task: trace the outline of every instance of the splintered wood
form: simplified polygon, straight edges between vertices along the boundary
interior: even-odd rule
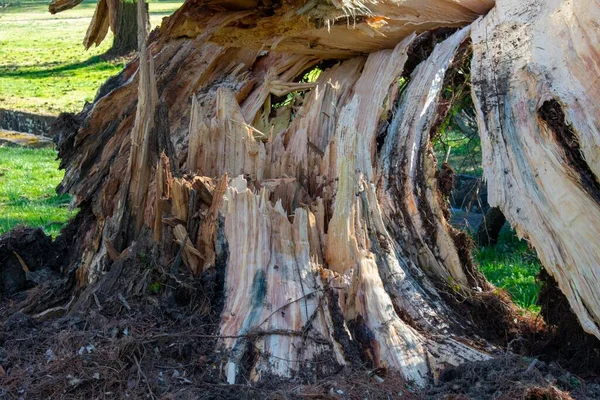
[[[435,28],[464,26],[489,10],[494,4],[494,0],[402,0],[374,0],[370,1],[358,0],[330,1],[321,0],[284,2],[265,13],[265,5],[272,2],[238,0],[223,2],[203,0],[200,6],[194,2],[185,3],[162,27],[167,35],[171,38],[200,36],[226,47],[246,47],[276,51],[284,53],[312,55],[325,59],[342,59],[379,50],[392,48],[404,38],[416,31],[420,33]]]
[[[436,47],[429,58],[430,62],[421,63],[413,73],[398,110],[391,122],[390,136],[384,144],[382,160],[385,171],[384,177],[391,178],[385,183],[396,196],[388,200],[391,202],[402,201],[402,207],[411,217],[408,229],[412,230],[412,239],[421,242],[418,251],[419,264],[432,269],[435,275],[447,281],[452,280],[464,287],[469,287],[470,283],[466,275],[452,239],[449,233],[450,229],[439,204],[443,201],[440,197],[434,178],[436,163],[429,140],[430,133],[437,128],[434,124],[438,118],[438,103],[442,92],[445,74],[458,48],[467,38],[471,30],[467,26]],[[400,182],[395,179],[399,175],[407,177]]]
[[[197,100],[193,99],[190,122],[190,143],[188,147],[188,169],[193,172],[200,171],[208,176],[220,176],[226,173],[233,177],[242,174],[249,174],[252,180],[258,181],[262,180],[266,154],[264,143],[255,140],[253,129],[246,123],[241,109],[234,95],[230,90],[221,87],[217,89],[213,117],[207,120],[203,108],[199,106]]]
[[[180,259],[193,274],[222,274],[224,281],[219,346],[225,356],[222,372],[230,384],[274,377],[312,379],[335,371],[348,364],[395,369],[417,385],[426,385],[446,366],[490,357],[465,332],[466,320],[447,300],[450,295],[465,298],[492,288],[476,269],[460,236],[444,219],[445,200],[439,192],[430,137],[448,111],[440,104],[447,72],[472,35],[474,92],[482,138],[485,173],[490,185],[490,203],[500,206],[521,234],[530,237],[547,269],[555,276],[587,331],[599,335],[600,189],[595,176],[600,172],[598,124],[600,88],[583,89],[598,76],[595,23],[600,13],[597,1],[502,0],[486,17],[467,25],[494,6],[492,0],[324,1],[199,1],[188,1],[165,22],[148,47],[143,46],[138,59],[100,90],[97,101],[57,138],[66,173],[60,191],[73,193],[76,205],[88,205],[93,218],[77,274],[80,284],[95,282],[141,235],[152,237],[166,264]],[[93,22],[95,42],[107,29],[111,2],[100,0]],[[418,32],[441,27],[462,27],[446,33],[430,52],[419,48],[426,41]],[[404,73],[416,51],[429,54],[407,77]],[[398,80],[403,76],[408,83],[401,93]]]
[[[326,311],[327,305],[323,297],[323,288],[319,278],[319,266],[311,257],[309,235],[317,226],[309,224],[308,211],[299,208],[292,224],[280,203],[271,204],[266,188],[255,194],[246,187],[247,183],[242,177],[237,177],[227,190],[223,211],[225,219],[225,232],[230,250],[226,283],[226,302],[220,332],[224,337],[233,337],[223,341],[223,345],[233,351],[226,370],[228,383],[236,383],[248,342],[244,336],[255,337],[250,341],[260,352],[272,356],[252,367],[251,379],[256,380],[262,374],[272,374],[290,378],[296,364],[303,363],[316,367],[313,363],[317,356],[324,355],[332,362],[317,367],[330,374],[337,364],[345,361],[331,346],[333,335]]]
[[[83,41],[84,46],[87,50],[93,45],[98,46],[107,36],[109,28],[115,33],[117,29],[118,15],[120,11],[120,0],[98,0],[95,11]],[[62,1],[64,2],[53,2],[50,6],[51,11],[59,12],[73,7],[78,4],[74,1],[69,3]],[[52,5],[56,3],[56,7]]]
[[[195,275],[216,267],[218,235],[223,235],[228,247],[225,286],[225,302],[220,329],[223,347],[231,352],[225,372],[230,383],[238,382],[246,372],[249,346],[264,355],[253,363],[248,377],[255,381],[271,375],[290,377],[304,369],[311,374],[326,374],[360,358],[374,366],[393,368],[422,386],[445,365],[457,365],[462,361],[484,359],[488,356],[467,345],[459,346],[448,336],[458,320],[443,304],[429,278],[449,280],[460,263],[439,214],[429,240],[423,239],[423,229],[409,202],[428,202],[434,211],[442,200],[435,196],[434,161],[427,157],[428,136],[424,128],[434,120],[444,71],[469,32],[467,28],[448,38],[415,74],[420,80],[411,84],[398,106],[398,81],[415,35],[411,35],[391,49],[374,52],[367,57],[355,57],[324,70],[315,83],[303,84],[259,84],[239,101],[232,88],[244,87],[249,77],[234,65],[247,63],[248,52],[229,52],[231,68],[220,73],[207,69],[220,84],[191,96],[188,129],[180,125],[173,134],[176,155],[185,155],[180,162],[163,154],[157,161],[147,203],[132,203],[132,215],[143,215],[158,241],[174,240],[183,262]],[[314,58],[269,53],[255,65],[257,76],[293,79],[306,67],[316,64]],[[309,89],[300,101],[281,106],[292,112],[264,113],[272,95]],[[411,181],[402,183],[422,190],[416,199],[392,200],[388,186],[402,175]],[[404,111],[392,120],[395,131],[386,133],[382,151],[377,150],[377,136],[396,107]],[[179,178],[171,176],[171,164],[181,162],[189,174]],[[424,329],[447,337],[434,340],[420,332]],[[253,122],[269,130],[269,135],[257,135]],[[394,163],[389,160],[394,155],[413,162]],[[132,146],[131,161],[140,158],[138,149]],[[139,81],[143,91],[145,79],[142,63]],[[469,290],[466,280],[456,273],[456,280]],[[133,132],[140,132],[140,119],[136,118]],[[410,172],[421,167],[424,177]],[[219,234],[219,218],[223,218],[223,232]],[[414,275],[421,268],[428,273]],[[146,103],[139,101],[138,110]]]
[[[139,95],[135,123],[131,132],[131,144],[130,167],[129,172],[131,179],[129,183],[131,190],[132,215],[136,217],[135,229],[136,235],[140,232],[143,222],[143,212],[145,208],[148,190],[150,182],[151,166],[149,160],[150,135],[154,125],[154,117],[158,100],[158,95],[155,81],[154,64],[153,57],[148,52],[146,45],[146,14],[143,2],[139,0],[137,9],[138,15],[139,70],[138,68],[139,86],[138,91]]]
[[[425,327],[440,334],[448,334],[453,319],[437,295],[422,290],[422,284],[433,288],[426,275],[414,276],[412,272],[421,262],[432,279],[452,279],[470,290],[441,212],[425,216],[437,222],[426,233],[416,203],[428,202],[431,210],[439,210],[442,200],[436,193],[434,160],[429,155],[428,133],[435,118],[444,74],[459,47],[470,34],[466,27],[438,46],[428,61],[417,69],[395,116],[381,152],[376,151],[378,128],[393,110],[398,94],[398,81],[415,35],[411,35],[394,48],[345,61],[323,72],[292,117],[283,123],[279,114],[263,115],[258,107],[245,107],[225,85],[217,87],[210,95],[192,96],[186,169],[196,177],[174,178],[170,186],[172,223],[177,243],[183,247],[183,261],[196,273],[215,266],[219,209],[224,221],[224,234],[229,249],[225,285],[225,304],[221,324],[222,346],[232,352],[226,370],[228,382],[235,383],[241,376],[249,347],[269,357],[259,357],[253,364],[249,376],[253,381],[272,374],[286,378],[298,373],[301,366],[327,373],[351,361],[352,350],[341,345],[342,335],[350,335],[371,365],[395,368],[408,379],[423,385],[443,365],[487,358],[485,354],[447,339],[431,340],[418,331]],[[220,179],[214,190],[210,206],[191,209],[192,180],[202,175]],[[401,188],[416,194],[399,203],[388,194],[393,176],[406,176]],[[385,226],[395,213],[406,213],[411,226],[394,227],[405,236],[395,239]],[[249,122],[284,124],[266,140],[256,136]],[[204,216],[197,233],[187,231],[185,224],[195,213]],[[260,65],[274,75],[271,65],[286,65],[280,54]],[[277,85],[305,90],[309,85]],[[265,88],[259,85],[256,89],[264,101]],[[251,92],[245,101],[255,102],[257,97]],[[407,315],[418,325],[410,325],[403,317]],[[405,162],[393,162],[392,157],[409,160]],[[344,318],[335,324],[331,323],[340,314]],[[156,194],[165,192],[160,183]],[[416,174],[417,169],[424,171],[425,177]],[[419,186],[421,195],[411,188]],[[315,362],[327,358],[328,364]]]
[[[52,0],[49,5],[49,11],[51,14],[55,14],[59,12],[71,9],[80,4],[83,0]]]

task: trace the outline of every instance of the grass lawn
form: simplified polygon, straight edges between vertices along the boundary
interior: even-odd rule
[[[511,296],[517,305],[532,312],[539,312],[540,308],[536,304],[540,287],[535,277],[541,269],[541,265],[534,250],[529,249],[527,242],[518,239],[513,231],[505,227],[501,232],[498,242],[495,246],[482,247],[475,250],[474,255],[481,270],[489,281],[498,287],[506,290]]]
[[[23,1],[16,5],[0,9],[0,108],[52,115],[65,111],[76,112],[81,110],[85,101],[91,101],[100,85],[109,77],[119,72],[123,66],[123,61],[107,62],[98,57],[110,48],[112,41],[111,33],[100,46],[85,51],[82,42],[95,8],[95,1],[87,0],[75,8],[52,16],[47,9],[49,1],[41,2]],[[181,5],[181,2],[150,2],[149,7],[152,27],[159,25],[163,17],[168,16]]]
[[[56,15],[50,15],[47,9],[49,1],[26,1],[17,2],[9,7],[0,9],[0,108],[44,114],[57,114],[63,111],[79,112],[85,101],[91,101],[100,85],[109,77],[119,72],[123,66],[123,61],[106,62],[99,56],[110,48],[112,41],[111,35],[98,47],[85,52],[82,42],[95,8],[95,1],[87,0],[75,8]],[[56,236],[63,224],[74,215],[68,210],[69,196],[56,196],[55,188],[63,177],[63,171],[59,171],[55,151],[48,149],[29,149],[0,147],[0,235],[18,224],[42,227],[47,233]],[[159,25],[163,17],[168,16],[180,6],[182,2],[163,1],[150,3],[149,7],[152,27]]]
[[[41,227],[49,234],[55,237],[65,222],[74,215],[68,208],[70,195],[57,196],[55,189],[63,177],[64,173],[58,169],[57,152],[52,149],[35,149],[4,147],[0,147],[0,234],[4,233],[11,229],[18,224],[22,224],[35,227]]]

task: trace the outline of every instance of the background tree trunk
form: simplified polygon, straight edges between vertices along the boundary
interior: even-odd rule
[[[113,56],[122,56],[138,49],[137,36],[137,16],[136,7],[137,1],[133,0],[99,0],[96,7],[94,14],[87,31],[83,42],[86,49],[94,45],[98,46],[105,38],[108,33],[109,27],[114,35],[113,45],[107,54]],[[49,6],[49,12],[53,14],[74,8],[82,2],[82,0],[52,0]],[[148,4],[144,2],[146,9],[146,13],[148,13]]]
[[[477,242],[480,246],[488,246],[496,244],[501,230],[506,222],[506,218],[500,209],[496,207],[490,207],[483,217],[483,218],[476,232]]]
[[[114,35],[113,44],[109,52],[111,55],[118,56],[126,55],[138,49],[137,34],[137,17],[136,6],[137,2],[129,1],[120,1],[119,6],[118,21]],[[147,11],[147,3],[144,2],[146,9]]]
[[[492,7],[491,1],[432,1],[407,3],[401,8],[389,0],[366,4],[355,0],[338,7],[329,3],[268,3],[234,1],[216,5],[212,1],[188,2],[162,25],[159,36],[146,48],[140,23],[140,58],[102,88],[95,102],[75,118],[75,126],[66,115],[56,125],[59,152],[66,172],[59,191],[72,193],[93,220],[81,242],[82,253],[77,270],[79,284],[87,287],[71,311],[83,310],[101,294],[111,296],[126,262],[145,244],[157,263],[188,266],[190,276],[217,275],[223,295],[218,326],[219,347],[224,354],[223,373],[229,383],[278,377],[312,377],[332,373],[345,364],[392,368],[421,386],[431,382],[445,366],[486,359],[494,348],[474,335],[481,331],[477,311],[490,320],[512,321],[517,315],[512,305],[499,299],[471,261],[469,237],[448,225],[446,203],[436,181],[436,160],[429,142],[449,108],[439,103],[447,78],[465,61],[471,34],[469,23]],[[499,9],[476,24],[475,61],[482,58],[482,31],[512,17]],[[494,107],[479,107],[480,126],[486,121],[488,139],[504,131],[493,128]],[[475,64],[478,105],[487,99],[484,83],[489,76]],[[414,34],[413,15],[420,15],[419,29],[454,28],[430,33]],[[553,243],[565,250],[568,238],[560,230],[552,231]],[[516,171],[507,166],[509,174],[532,174],[530,165],[520,165]],[[309,70],[322,71],[314,83],[302,79]],[[504,153],[495,158],[488,145],[485,156],[500,164]],[[548,15],[541,13],[529,17],[543,25]],[[527,190],[541,190],[529,180],[521,185]],[[565,267],[555,267],[568,279],[573,279]],[[409,81],[403,91],[398,84],[401,77]],[[583,254],[599,261],[594,249]],[[525,150],[515,144],[517,158]],[[580,191],[577,200],[585,201],[587,195]],[[489,315],[500,308],[501,316]],[[144,21],[141,5],[137,15]],[[598,268],[588,264],[590,274]],[[494,332],[505,339],[509,334]]]

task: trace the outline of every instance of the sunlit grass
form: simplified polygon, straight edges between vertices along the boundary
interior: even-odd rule
[[[448,130],[444,136],[443,141],[439,140],[434,143],[434,147],[440,166],[448,154],[448,163],[454,168],[457,173],[478,176],[482,176],[481,153],[481,143],[478,136],[472,137],[468,137],[456,130]],[[450,147],[450,152],[447,154],[448,147]]]
[[[44,114],[55,115],[63,111],[76,112],[81,110],[86,101],[91,102],[97,90],[107,78],[119,72],[123,66],[123,60],[107,61],[99,56],[110,48],[113,39],[110,33],[102,44],[87,51],[83,47],[82,42],[95,8],[95,1],[87,0],[73,9],[52,16],[48,11],[48,2],[21,2],[16,5],[0,9],[0,108]],[[163,17],[168,16],[181,5],[181,2],[152,2],[149,6],[152,26],[159,25]]]
[[[56,158],[56,151],[51,149],[35,149],[0,147],[0,234],[7,232],[15,226],[19,224],[35,227],[42,227],[48,235],[56,236],[64,224],[74,214],[67,208],[71,198],[67,195],[58,196],[54,190],[64,175],[63,171],[58,170],[58,162]]]
[[[498,243],[494,246],[482,247],[475,251],[475,257],[479,264],[481,270],[489,281],[498,287],[506,290],[511,296],[517,305],[532,312],[540,312],[537,303],[540,285],[535,279],[540,270],[541,265],[534,251],[530,249],[526,242],[518,239],[512,231],[505,228],[501,233]]]
[[[107,61],[100,56],[110,48],[112,41],[110,34],[100,46],[86,51],[83,47],[82,42],[95,8],[95,1],[87,0],[73,9],[54,15],[50,15],[47,8],[49,1],[14,1],[9,7],[0,9],[0,108],[55,115],[62,111],[79,112],[86,101],[92,101],[97,90],[107,78],[119,72],[123,66],[123,61]],[[73,214],[67,209],[70,199],[68,195],[59,196],[54,192],[64,173],[59,171],[55,151],[50,149],[29,149],[0,147],[0,235],[19,224],[43,228],[49,234],[56,235],[62,226]],[[177,9],[183,2],[151,2],[149,6],[152,27],[159,25],[162,19]]]

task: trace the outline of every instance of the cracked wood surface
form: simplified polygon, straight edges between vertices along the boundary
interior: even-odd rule
[[[528,238],[548,272],[555,278],[586,331],[600,338],[600,186],[597,181],[600,170],[600,126],[598,122],[600,89],[595,82],[600,72],[599,34],[597,22],[600,17],[600,7],[597,1],[587,0],[578,1],[498,0],[496,7],[485,17],[473,25],[474,56],[472,63],[474,98],[477,107],[482,143],[484,174],[488,184],[488,200],[491,206],[498,206],[520,235]],[[543,114],[545,110],[553,114],[549,118]]]

